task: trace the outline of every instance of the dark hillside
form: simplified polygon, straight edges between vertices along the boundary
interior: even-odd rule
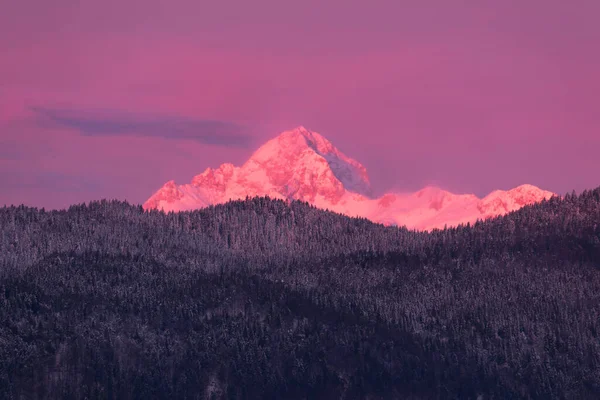
[[[166,214],[115,201],[98,201],[59,212],[23,207],[0,208],[0,397],[17,399],[44,398],[184,398],[323,398],[494,399],[517,398],[556,399],[600,399],[600,189],[550,200],[486,222],[426,233],[384,226],[319,210],[306,204],[259,198],[237,201],[193,212]]]

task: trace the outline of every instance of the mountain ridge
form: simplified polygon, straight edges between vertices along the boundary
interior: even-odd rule
[[[357,216],[388,225],[401,225],[420,230],[430,230],[502,215],[520,208],[553,197],[553,193],[529,184],[521,185],[509,190],[496,190],[482,198],[469,194],[455,194],[434,186],[428,186],[414,193],[400,193],[390,192],[378,197],[373,197],[369,177],[365,167],[339,150],[328,140],[320,134],[300,126],[294,129],[283,132],[258,148],[244,164],[238,167],[226,162],[215,169],[209,168],[194,177],[189,184],[177,185],[172,179],[166,183],[143,204],[144,209],[158,209],[166,211],[187,211],[246,197],[267,196],[274,198],[305,201],[319,208],[326,209],[350,216]]]

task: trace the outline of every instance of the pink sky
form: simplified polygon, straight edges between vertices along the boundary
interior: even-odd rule
[[[225,162],[242,163],[260,144],[285,129],[303,125],[328,137],[337,147],[366,166],[376,191],[413,190],[432,183],[452,191],[483,195],[494,189],[507,189],[527,182],[558,193],[600,186],[600,23],[600,1],[569,2],[552,0],[504,1],[338,1],[205,1],[111,0],[99,2],[22,0],[3,3],[0,24],[0,203],[55,207],[102,198],[116,198],[141,203],[169,179],[187,183],[193,175]]]

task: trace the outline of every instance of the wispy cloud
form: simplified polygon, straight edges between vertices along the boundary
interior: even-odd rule
[[[7,141],[0,141],[0,160],[17,160],[21,158],[23,151],[22,147],[15,143]]]
[[[40,189],[51,190],[54,192],[87,192],[97,190],[101,187],[100,183],[96,180],[87,177],[47,171],[30,171],[23,170],[14,172],[4,171],[0,171],[0,180],[4,188],[20,190],[25,189]]]
[[[211,145],[246,148],[251,146],[252,138],[249,133],[250,129],[232,122],[189,118],[166,115],[142,115],[113,110],[104,111],[48,108],[37,106],[29,108],[35,113],[37,121],[40,125],[56,125],[77,130],[83,135],[90,136],[119,136],[124,135],[158,137],[170,139],[188,139]]]

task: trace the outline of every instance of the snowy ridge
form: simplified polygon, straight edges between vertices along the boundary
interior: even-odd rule
[[[283,133],[261,146],[241,168],[227,163],[216,169],[207,168],[204,172],[195,176],[190,184],[178,185],[173,181],[168,182],[144,203],[144,209],[158,209],[166,211],[187,211],[242,198],[267,195],[273,198],[302,200],[319,207],[352,216],[359,216],[381,223],[423,230],[456,225],[501,215],[549,198],[555,194],[530,185],[523,185],[508,191],[497,190],[482,199],[472,194],[456,194],[431,186],[414,193],[389,193],[377,198],[372,198],[369,177],[364,166],[341,152],[322,136],[303,127],[299,127]]]

